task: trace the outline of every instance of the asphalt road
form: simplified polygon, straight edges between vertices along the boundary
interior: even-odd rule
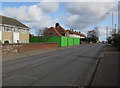
[[[82,45],[70,48],[63,49],[47,53],[43,54],[36,55],[19,59],[3,62],[3,86],[75,86],[85,86],[87,81],[89,78],[89,73],[94,65],[95,65],[97,60],[98,60],[100,51],[102,49],[103,45],[98,43],[99,44],[94,44]]]

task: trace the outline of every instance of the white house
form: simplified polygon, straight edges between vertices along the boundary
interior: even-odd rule
[[[80,38],[85,38],[85,35],[81,34],[82,33],[75,32],[71,30],[66,30],[67,32],[67,37]]]

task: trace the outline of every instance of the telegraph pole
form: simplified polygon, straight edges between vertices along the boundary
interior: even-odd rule
[[[113,23],[114,25],[113,20],[113,12],[111,12],[112,18],[112,32],[113,30]],[[105,14],[109,14],[111,13],[107,13]]]
[[[115,26],[115,35],[117,32],[116,23]]]
[[[108,37],[108,25],[106,28],[106,41]]]
[[[113,12],[111,13],[112,15],[112,32],[113,30]]]

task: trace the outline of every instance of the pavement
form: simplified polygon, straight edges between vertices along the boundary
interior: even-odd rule
[[[96,65],[98,60],[99,60],[99,56],[100,52],[104,45],[99,43],[95,44],[92,44],[82,45],[74,47],[64,49],[60,49],[55,51],[45,53],[31,56],[5,61],[3,63],[3,86],[87,86],[90,80],[91,76],[92,70]]]
[[[117,51],[119,50],[115,47],[110,46],[112,45],[106,45],[103,51],[102,57],[99,63],[96,73],[94,77],[94,82],[93,80],[92,86],[97,86],[101,87],[99,86],[111,87],[118,88],[118,87],[120,88],[119,84],[118,75],[119,75],[118,72],[118,60],[120,56],[120,52]]]

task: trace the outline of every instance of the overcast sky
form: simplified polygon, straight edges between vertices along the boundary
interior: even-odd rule
[[[111,14],[105,14],[109,12],[109,13],[113,12],[114,14],[114,24],[118,24],[117,12],[117,2],[56,2],[53,0],[53,2],[45,2],[41,0],[41,2],[2,2],[2,15],[4,15],[15,18],[22,22],[31,28],[31,33],[34,33],[35,35],[36,30],[40,29],[44,27],[49,27],[54,26],[56,22],[60,23],[60,25],[66,29],[73,29],[79,31],[80,31],[85,34],[86,34],[88,30],[93,29],[93,27],[98,26],[99,26],[100,39],[103,40],[105,40],[106,26],[112,27],[111,26]],[[113,1],[117,1],[115,0],[110,0]]]

